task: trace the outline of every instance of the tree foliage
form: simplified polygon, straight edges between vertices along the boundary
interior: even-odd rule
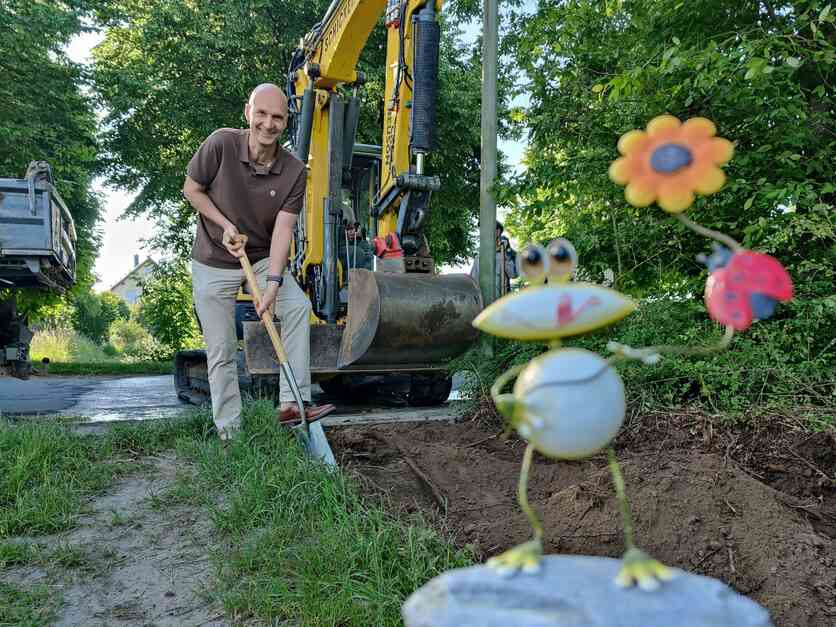
[[[96,228],[100,210],[99,201],[90,189],[97,165],[96,120],[83,69],[69,60],[62,49],[74,36],[84,31],[83,20],[95,3],[90,0],[65,0],[61,2],[46,2],[27,0],[6,0],[0,4],[0,68],[4,76],[0,84],[0,177],[22,177],[30,160],[46,160],[52,166],[58,189],[73,215],[78,233],[78,291],[88,290],[94,281],[92,271],[101,238]],[[29,296],[22,305],[29,311],[51,297]]]
[[[102,138],[107,152],[106,170],[114,184],[139,192],[128,213],[148,214],[160,223],[155,245],[185,258],[190,249],[195,213],[180,197],[186,164],[203,139],[219,126],[244,126],[243,105],[253,87],[262,82],[275,82],[284,87],[289,60],[300,38],[325,14],[329,0],[308,0],[297,2],[221,0],[209,4],[182,0],[130,0],[108,15],[105,41],[95,50],[95,82],[108,113]],[[440,149],[433,157],[429,167],[444,178],[444,188],[433,198],[434,217],[430,232],[431,246],[439,262],[464,259],[471,246],[470,229],[478,209],[479,99],[479,65],[473,55],[456,47],[449,36],[443,39],[439,120]],[[379,144],[382,126],[385,34],[382,25],[374,31],[363,53],[359,68],[369,78],[362,91],[362,110],[358,141]]]
[[[118,296],[110,292],[105,292],[101,294],[96,294],[90,291],[77,293],[74,299],[74,309],[72,313],[72,320],[73,328],[81,334],[99,344],[107,340],[109,330],[113,322],[119,319],[129,319],[130,311],[126,303]]]
[[[684,119],[704,115],[717,123],[719,134],[736,142],[736,155],[728,167],[729,182],[718,195],[699,200],[689,214],[700,223],[729,233],[749,247],[778,256],[791,272],[801,297],[825,297],[833,292],[836,253],[834,159],[836,155],[836,16],[827,2],[768,0],[757,2],[630,0],[543,0],[533,14],[516,13],[503,46],[525,77],[531,105],[513,113],[516,123],[528,130],[529,142],[524,176],[502,190],[504,200],[515,207],[508,224],[523,240],[543,240],[562,234],[574,240],[585,266],[595,274],[607,267],[615,268],[617,285],[638,294],[663,291],[700,293],[705,274],[694,259],[710,242],[692,235],[657,208],[634,209],[625,204],[622,190],[607,180],[607,166],[617,156],[615,145],[621,133],[644,126],[653,116],[667,112]]]
[[[151,333],[155,339],[167,349],[168,356],[181,349],[198,345],[200,336],[193,314],[192,285],[191,276],[185,264],[181,262],[168,262],[157,265],[150,279],[144,282],[139,315],[139,320]]]

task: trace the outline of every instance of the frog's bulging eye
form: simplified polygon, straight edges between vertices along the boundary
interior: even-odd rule
[[[563,280],[568,280],[571,276],[577,266],[577,254],[575,248],[569,240],[562,238],[551,240],[546,249],[548,258],[548,277]]]
[[[546,251],[543,247],[535,244],[530,244],[523,249],[519,254],[519,266],[522,276],[529,281],[533,283],[538,283],[544,280],[548,271],[549,261]]]

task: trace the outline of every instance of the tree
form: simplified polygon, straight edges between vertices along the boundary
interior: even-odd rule
[[[184,348],[197,345],[201,337],[193,315],[192,284],[191,276],[186,265],[182,262],[162,262],[156,267],[150,279],[144,283],[138,320],[151,332],[155,339],[167,348],[171,354]]]
[[[77,291],[81,293],[89,289],[95,279],[92,271],[101,237],[96,230],[100,208],[99,201],[90,189],[97,165],[96,120],[84,70],[68,60],[62,49],[73,36],[84,30],[83,20],[95,3],[90,0],[66,0],[62,2],[35,2],[23,0],[6,0],[0,4],[0,68],[4,74],[0,86],[0,176],[22,177],[31,160],[46,160],[52,166],[59,192],[65,200],[74,218],[79,238],[77,244]],[[23,309],[31,312],[56,299],[54,294],[30,294],[20,301]]]
[[[190,250],[195,212],[183,200],[180,193],[187,163],[202,140],[217,127],[243,125],[242,106],[253,86],[262,82],[285,83],[287,66],[300,38],[325,14],[329,0],[295,2],[222,0],[212,3],[196,3],[183,0],[127,1],[108,16],[105,40],[95,51],[95,79],[102,105],[108,110],[102,139],[108,155],[105,166],[111,182],[139,193],[128,214],[149,214],[162,226],[155,239],[156,246],[185,259]],[[474,55],[458,48],[447,35],[442,48],[442,87],[438,112],[440,147],[428,166],[443,177],[444,186],[432,200],[431,246],[438,262],[462,261],[471,249],[470,229],[478,209],[479,101],[479,65]],[[382,125],[385,34],[382,24],[372,35],[361,58],[360,69],[366,73],[358,141],[379,144]]]
[[[516,14],[503,45],[525,77],[531,105],[514,113],[517,123],[528,132],[527,172],[502,191],[504,200],[515,208],[507,224],[523,240],[543,240],[563,234],[574,240],[584,266],[597,272],[607,267],[615,268],[617,285],[636,294],[661,291],[700,294],[705,273],[694,260],[710,243],[690,235],[656,208],[636,209],[625,204],[622,190],[607,180],[607,168],[620,135],[665,111],[684,119],[700,115],[714,120],[723,136],[735,141],[737,153],[727,169],[730,181],[718,195],[698,201],[690,215],[703,224],[729,233],[747,246],[778,256],[791,272],[801,297],[830,296],[835,279],[836,237],[833,207],[836,197],[832,166],[836,152],[836,31],[829,3],[810,1],[730,2],[707,0],[673,3],[657,0],[576,0],[542,2],[534,14]]]
[[[79,333],[98,343],[102,343],[108,339],[108,332],[113,322],[118,319],[129,319],[130,311],[126,303],[118,296],[110,292],[99,294],[88,291],[76,295],[74,299],[75,308],[72,316],[73,326]]]

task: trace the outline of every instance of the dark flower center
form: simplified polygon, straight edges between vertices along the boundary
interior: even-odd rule
[[[686,147],[676,144],[666,144],[659,147],[652,153],[650,161],[652,167],[657,173],[664,174],[673,174],[690,165],[693,160],[693,156],[690,150]]]

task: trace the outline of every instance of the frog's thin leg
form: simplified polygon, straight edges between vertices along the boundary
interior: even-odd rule
[[[543,553],[542,541],[543,529],[541,522],[528,502],[527,495],[528,478],[535,448],[529,443],[524,454],[518,486],[518,502],[530,521],[534,532],[534,538],[488,560],[487,565],[502,575],[510,575],[520,570],[531,573],[538,572]]]
[[[612,476],[623,526],[625,546],[628,552],[635,548],[634,539],[634,532],[632,518],[627,497],[622,473],[616,458],[614,448],[608,447],[608,454],[609,468]]]
[[[609,466],[612,475],[622,522],[626,550],[622,558],[622,565],[615,579],[615,583],[621,587],[630,587],[636,583],[643,590],[651,591],[658,589],[661,581],[666,581],[672,579],[674,574],[671,569],[635,546],[633,524],[623,478],[620,467],[616,459],[614,449],[610,446],[608,450]]]
[[[535,449],[534,445],[529,443],[525,451],[517,490],[518,501],[521,507],[528,518],[533,528],[536,540],[541,543],[543,535],[543,528],[539,519],[528,501],[527,494],[528,477],[532,462]]]

